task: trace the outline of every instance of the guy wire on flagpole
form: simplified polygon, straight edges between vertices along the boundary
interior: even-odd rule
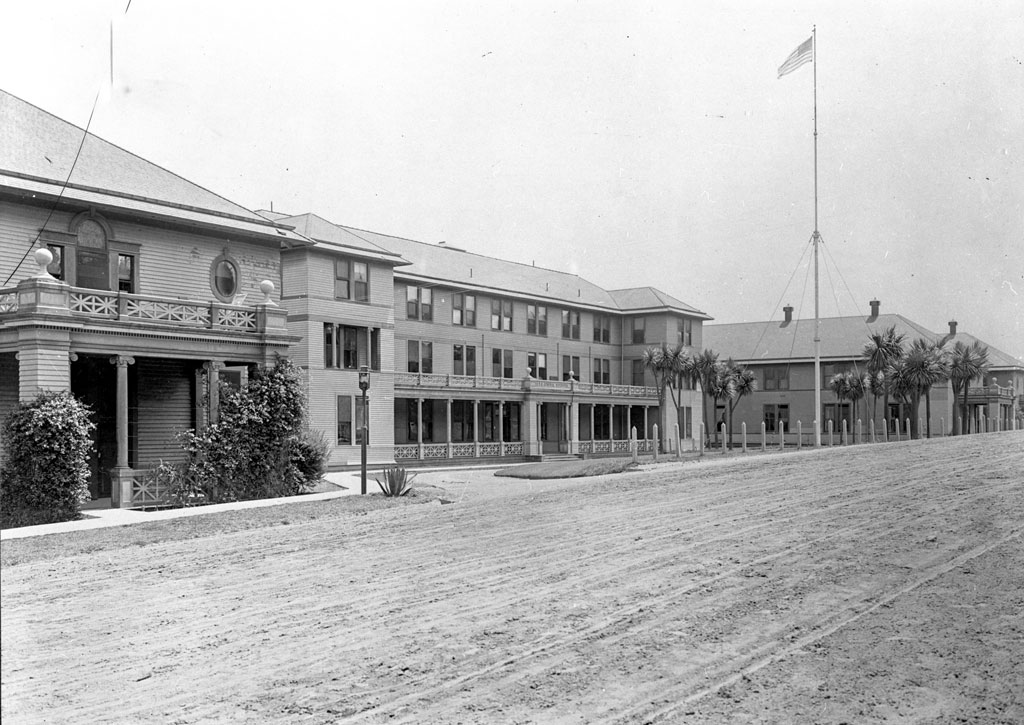
[[[820,323],[819,308],[818,249],[820,238],[818,226],[818,154],[816,71],[817,62],[816,25],[812,27],[813,98],[813,129],[814,151],[814,229],[812,237],[814,257],[815,323],[814,346],[815,350],[814,365],[814,388],[815,392],[814,433],[815,447],[821,447],[821,427],[818,421],[822,412],[821,399]]]

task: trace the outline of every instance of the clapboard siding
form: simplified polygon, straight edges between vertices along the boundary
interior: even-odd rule
[[[0,285],[10,287],[36,273],[38,268],[32,255],[25,253],[33,243],[47,216],[48,210],[44,208],[10,203],[6,201],[0,201],[0,276]],[[48,228],[66,231],[72,215],[61,212],[55,212],[48,223]],[[11,280],[5,285],[1,284],[13,273]]]
[[[177,434],[192,427],[194,400],[194,365],[186,361],[148,358],[136,358],[138,422],[137,465],[140,469],[156,465],[160,461],[178,461],[183,459],[183,453],[176,441]]]
[[[9,414],[17,407],[19,400],[19,372],[18,361],[13,353],[0,354],[0,429]]]

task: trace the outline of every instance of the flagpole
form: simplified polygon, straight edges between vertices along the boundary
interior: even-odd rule
[[[819,291],[818,258],[818,246],[820,239],[818,224],[818,150],[816,73],[817,59],[816,36],[816,26],[812,26],[813,99],[814,178],[814,231],[812,236],[814,260],[815,322],[814,347],[814,370],[815,410],[813,418],[814,422],[814,447],[821,447],[821,427],[818,420],[822,410],[821,403],[821,381]]]

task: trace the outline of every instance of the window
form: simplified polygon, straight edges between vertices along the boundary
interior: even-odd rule
[[[50,275],[59,280],[65,280],[64,253],[64,245],[51,244],[47,244],[47,249],[53,254],[53,259],[46,269]]]
[[[850,372],[857,373],[852,363],[828,363],[821,366],[822,379],[821,382],[822,389],[826,390],[830,389],[830,382],[832,377],[836,374]]]
[[[692,320],[687,318],[681,318],[677,320],[678,334],[678,344],[686,346],[692,346]]]
[[[503,407],[503,441],[508,442],[517,441],[521,440],[520,429],[520,404],[516,402],[507,402]]]
[[[432,342],[426,341],[409,340],[407,343],[408,355],[408,371],[414,373],[432,373]]]
[[[611,419],[610,410],[607,405],[595,405],[593,408],[594,419],[593,440],[609,440],[611,437]]]
[[[822,405],[823,411],[821,431],[827,433],[829,421],[831,424],[832,431],[837,434],[841,432],[842,428],[842,423],[845,419],[849,427],[850,411],[850,403],[826,403]]]
[[[576,381],[580,381],[580,358],[577,356],[562,356],[562,380],[567,381],[571,379]]]
[[[507,378],[511,379],[513,376],[513,354],[511,350],[492,349],[492,376],[496,378]]]
[[[453,301],[452,324],[457,325],[471,327],[475,327],[476,323],[476,306],[475,295],[464,293],[455,293],[453,296]]]
[[[610,317],[606,315],[595,315],[594,320],[594,342],[602,342],[606,343],[610,342]]]
[[[211,275],[212,287],[215,294],[221,301],[230,302],[239,289],[239,271],[237,265],[233,259],[226,255],[222,255],[214,260],[211,267]],[[82,261],[81,251],[79,257],[79,273],[81,279]],[[107,264],[104,258],[103,264]],[[91,258],[93,254],[87,255]]]
[[[451,409],[452,411],[452,442],[472,442],[474,439],[474,434],[473,401],[453,400]]]
[[[633,344],[645,344],[645,318],[631,318],[631,330],[632,328],[631,340]]]
[[[375,370],[380,370],[380,358],[379,349],[380,343],[379,330],[324,322],[324,368],[340,368],[355,370],[364,364]]]
[[[634,386],[644,386],[644,372],[643,361],[640,359],[633,359],[631,363],[632,380],[631,384]]]
[[[491,330],[512,331],[512,316],[513,310],[511,300],[491,299]]]
[[[135,290],[135,256],[128,254],[117,254],[117,261],[118,291],[132,294]]]
[[[340,259],[335,261],[335,298],[363,302],[368,301],[368,263]]]
[[[536,378],[544,380],[548,379],[547,370],[546,354],[542,353],[534,353],[532,352],[528,354],[528,366],[531,371],[531,375]]]
[[[788,390],[789,386],[788,373],[789,375],[788,365],[775,365],[771,366],[766,366],[763,370],[764,381],[763,390],[767,391],[772,390]]]
[[[527,333],[544,336],[547,336],[547,307],[529,303],[527,306]]]
[[[561,314],[562,320],[562,337],[568,339],[580,339],[580,312],[572,310],[563,310]]]
[[[454,345],[453,350],[453,371],[455,375],[466,376],[476,376],[476,347],[467,345]]]
[[[610,384],[610,359],[595,358],[593,361],[593,382],[599,384]]]
[[[407,319],[418,319],[424,321],[432,321],[432,290],[427,287],[420,287],[412,285],[407,285]]]
[[[337,445],[351,445],[353,440],[352,435],[352,396],[337,396]]]
[[[785,431],[790,431],[789,420],[789,408],[788,404],[765,404],[763,407],[765,428],[766,432],[777,432],[780,423],[785,424]]]

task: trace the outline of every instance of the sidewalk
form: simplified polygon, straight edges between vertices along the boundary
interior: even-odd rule
[[[83,511],[83,519],[74,521],[0,530],[0,540],[4,540],[67,532],[95,529],[215,513],[232,510],[263,507],[308,501],[327,500],[360,493],[360,471],[343,471],[325,474],[324,478],[327,482],[318,492],[305,495],[247,501],[196,507],[147,511],[128,509],[107,508],[89,509]],[[368,492],[371,485],[377,487],[372,477],[368,477]]]

